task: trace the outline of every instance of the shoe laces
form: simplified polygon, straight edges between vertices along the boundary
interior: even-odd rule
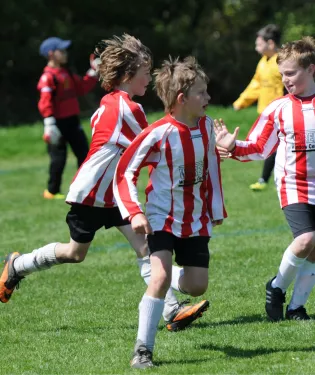
[[[281,289],[279,288],[272,288],[272,286],[269,290],[271,299],[271,304],[275,306],[277,305],[281,305],[286,302],[285,301],[286,293],[283,293]]]
[[[183,307],[191,302],[190,299],[187,299],[179,303],[177,311],[178,311]]]
[[[151,362],[152,358],[152,353],[148,349],[144,347],[140,347],[138,350],[139,363],[144,363]]]

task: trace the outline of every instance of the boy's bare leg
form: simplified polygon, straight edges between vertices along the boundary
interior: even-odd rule
[[[20,254],[16,252],[9,254],[6,259],[4,268],[0,280],[0,301],[4,303],[8,302],[15,288],[24,277],[34,272],[50,269],[53,266],[64,263],[78,263],[84,260],[88,250],[90,243],[78,243],[71,239],[69,243],[65,244],[59,243],[51,243],[26,254]]]

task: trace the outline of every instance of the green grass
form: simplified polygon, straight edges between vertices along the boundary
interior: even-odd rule
[[[222,164],[222,171],[226,205],[229,216],[223,226],[216,228],[210,243],[211,256],[209,288],[204,297],[210,300],[211,307],[191,329],[177,333],[168,333],[161,323],[154,356],[159,366],[145,373],[154,374],[314,374],[315,333],[312,322],[282,322],[274,325],[266,320],[264,312],[264,290],[266,281],[275,275],[283,252],[291,240],[291,235],[280,208],[272,182],[265,193],[253,193],[247,188],[261,173],[262,163],[239,163],[230,159]],[[98,232],[86,260],[82,264],[58,266],[49,271],[33,274],[21,283],[21,289],[14,293],[10,303],[1,305],[0,335],[1,351],[0,374],[22,374],[26,375],[45,374],[129,374],[138,373],[129,369],[129,360],[137,332],[138,304],[146,287],[139,275],[134,253],[116,229]],[[62,202],[42,200],[41,194],[46,185],[48,160],[44,144],[41,140],[42,130],[41,124],[0,130],[0,206],[1,210],[0,257],[13,250],[27,252],[53,241],[68,241],[70,235],[64,219],[69,207]],[[241,125],[241,138],[245,136],[256,116],[254,108],[235,113],[230,109],[213,107],[208,112],[214,117],[223,117],[230,128]],[[69,152],[69,160],[64,177],[63,188],[65,193],[75,171],[75,160]],[[312,295],[306,308],[314,316],[314,303]],[[150,122],[160,115],[149,115]],[[145,184],[142,175],[141,190]],[[87,133],[90,127],[85,123]]]

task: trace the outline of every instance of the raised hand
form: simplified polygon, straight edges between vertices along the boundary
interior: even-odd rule
[[[235,128],[234,132],[233,134],[229,133],[229,132],[223,120],[219,118],[219,120],[215,119],[214,122],[214,131],[216,135],[216,142],[217,146],[219,146],[229,151],[233,150],[235,146],[235,142],[239,131],[239,127]]]

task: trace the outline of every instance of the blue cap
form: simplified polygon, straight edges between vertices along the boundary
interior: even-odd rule
[[[63,40],[57,37],[50,37],[42,42],[39,49],[40,55],[45,56],[43,57],[48,57],[48,52],[51,51],[60,50],[64,50],[68,48],[71,44],[71,40]]]

